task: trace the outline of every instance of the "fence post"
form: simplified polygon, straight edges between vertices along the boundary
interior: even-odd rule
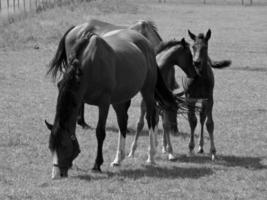
[[[13,11],[15,14],[16,5],[15,4],[15,0],[13,0]],[[2,0],[0,0],[0,1],[1,1]]]
[[[9,13],[9,0],[7,0],[7,7]]]
[[[26,9],[25,0],[23,0],[23,5],[24,11],[26,14]]]

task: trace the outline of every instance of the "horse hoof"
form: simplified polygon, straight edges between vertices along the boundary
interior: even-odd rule
[[[162,153],[164,154],[168,153],[167,152],[166,148],[162,148]]]
[[[199,149],[198,153],[201,154],[205,153],[204,152],[204,150],[203,149]]]
[[[212,154],[211,156],[211,160],[214,161],[216,160],[216,158],[215,154]]]
[[[112,167],[116,167],[120,166],[120,163],[118,162],[113,162],[109,165]]]
[[[168,156],[168,160],[171,161],[175,161],[177,159],[173,154],[169,154]]]
[[[130,158],[134,158],[134,153],[130,152],[127,157]]]
[[[100,168],[101,167],[93,167],[91,171],[94,173],[101,173],[102,172]]]
[[[154,160],[148,159],[147,159],[146,163],[149,165],[154,166],[152,165],[156,165],[156,162]]]

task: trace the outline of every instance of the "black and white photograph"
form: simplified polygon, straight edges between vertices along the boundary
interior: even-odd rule
[[[211,200],[267,200],[267,0],[0,0],[0,200]]]

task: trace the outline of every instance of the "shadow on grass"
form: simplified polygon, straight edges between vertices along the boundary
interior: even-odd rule
[[[240,156],[228,155],[219,155],[217,156],[217,160],[213,162],[210,157],[210,156],[203,155],[199,156],[198,155],[194,156],[181,156],[177,158],[177,162],[200,163],[199,164],[208,162],[213,163],[216,165],[220,165],[228,167],[240,167],[249,169],[254,170],[258,170],[267,169],[267,165],[263,164],[263,159],[265,158],[259,157],[248,157],[250,156],[244,157]]]
[[[144,166],[144,167],[136,169],[122,169],[117,172],[106,172],[100,173],[96,175],[82,174],[84,175],[78,175],[77,178],[88,181],[94,180],[105,179],[111,178],[116,176],[117,177],[127,178],[136,180],[145,177],[169,179],[186,178],[196,179],[200,178],[204,176],[208,176],[213,174],[213,170],[207,167],[188,167],[188,168],[172,166],[172,167],[149,166],[148,166]]]

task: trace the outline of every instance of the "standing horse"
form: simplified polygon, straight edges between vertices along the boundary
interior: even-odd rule
[[[99,118],[96,130],[96,135],[98,144],[96,160],[93,169],[95,171],[101,171],[101,166],[103,162],[102,148],[106,133],[105,131],[106,121],[110,105],[112,105],[116,113],[120,131],[119,136],[119,142],[117,154],[114,163],[115,165],[124,159],[125,152],[125,139],[127,126],[128,116],[127,112],[130,99],[140,91],[147,108],[147,113],[146,117],[149,130],[149,134],[150,142],[148,152],[147,163],[154,163],[155,147],[155,127],[156,101],[168,108],[178,108],[176,100],[172,93],[166,88],[158,69],[154,51],[147,40],[140,34],[132,30],[121,30],[110,33],[105,36],[101,37],[91,33],[81,34],[80,39],[72,43],[66,41],[66,46],[57,49],[60,51],[66,50],[67,60],[63,60],[68,65],[62,79],[59,89],[55,119],[53,125],[46,122],[47,127],[51,130],[49,145],[53,158],[52,178],[67,176],[68,169],[72,166],[72,162],[78,155],[80,151],[77,139],[75,135],[76,120],[80,107],[83,102],[99,107]],[[51,65],[49,71],[55,79],[58,72],[62,72],[64,63],[61,59],[56,65]]]
[[[193,49],[193,60],[198,76],[194,80],[189,83],[186,79],[184,82],[184,88],[186,97],[191,98],[196,98],[207,99],[202,104],[202,110],[200,113],[200,118],[201,128],[199,144],[199,153],[204,153],[203,147],[204,143],[203,132],[203,127],[206,120],[206,127],[209,134],[210,140],[210,152],[212,160],[215,160],[216,151],[213,132],[214,132],[214,123],[212,115],[213,105],[214,76],[212,68],[223,68],[229,66],[231,63],[231,61],[227,61],[224,65],[211,65],[211,62],[208,56],[208,42],[210,38],[211,34],[211,30],[208,30],[206,35],[202,34],[202,33],[197,36],[192,33],[188,31],[189,36],[194,42],[192,47]],[[188,115],[189,124],[191,129],[191,135],[189,145],[189,149],[192,154],[195,145],[194,140],[194,133],[197,123],[197,119],[195,115],[194,109],[190,108]]]
[[[64,35],[61,40],[59,44],[58,49],[56,54],[52,60],[50,66],[54,65],[57,68],[67,68],[66,56],[67,57],[65,49],[65,39],[70,43],[74,43],[79,40],[81,36],[89,32],[92,32],[101,36],[105,35],[109,32],[124,29],[131,29],[136,31],[140,33],[147,38],[154,49],[155,50],[158,45],[162,40],[160,36],[157,31],[157,28],[153,22],[148,20],[140,20],[133,24],[134,25],[126,26],[116,25],[95,19],[91,19],[86,23],[78,25],[69,29]],[[82,104],[77,119],[77,123],[84,128],[89,128],[88,124],[84,121],[84,104]],[[179,87],[175,80],[174,68],[170,69],[170,74],[169,78],[175,85],[175,87]],[[57,64],[63,62],[62,66]],[[60,86],[60,81],[59,84]]]
[[[157,63],[160,69],[161,74],[166,85],[169,90],[172,91],[176,89],[172,80],[168,77],[173,76],[172,70],[173,66],[177,66],[181,68],[187,76],[188,80],[192,79],[196,76],[196,72],[193,63],[192,55],[190,50],[189,45],[184,39],[180,40],[182,41],[172,40],[165,42],[161,42],[156,51],[157,55],[156,57]],[[170,134],[175,134],[178,132],[177,125],[177,110],[163,110],[161,116],[162,114],[162,120],[164,132],[163,135],[163,152],[168,152],[168,160],[174,160],[175,156],[173,155],[173,151],[170,139]],[[137,141],[141,131],[142,131],[144,124],[144,119],[146,111],[145,105],[143,100],[141,106],[141,112],[139,120],[137,127],[137,131],[133,143],[132,141],[131,150],[128,156],[133,158],[137,145]]]

